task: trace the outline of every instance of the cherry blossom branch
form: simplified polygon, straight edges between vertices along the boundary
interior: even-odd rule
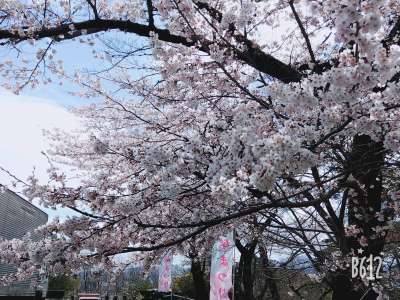
[[[226,216],[216,218],[206,221],[199,222],[186,224],[168,225],[162,224],[149,224],[143,223],[137,219],[134,219],[134,222],[140,227],[158,228],[163,229],[182,228],[186,228],[204,226],[214,226],[227,221],[238,218],[253,214],[266,209],[271,208],[301,208],[313,206],[317,205],[325,201],[340,190],[341,186],[333,189],[325,194],[321,195],[320,198],[310,200],[301,202],[297,202],[281,201],[283,200],[297,196],[305,193],[305,191],[301,191],[292,195],[275,200],[274,202],[255,205],[246,209],[240,211]]]
[[[316,62],[315,56],[311,45],[309,37],[296,10],[294,6],[294,0],[290,0],[289,3],[290,6],[293,14],[299,27],[302,34],[305,40],[306,44],[311,60],[311,62],[315,64]]]
[[[16,43],[32,38],[35,39],[52,38],[58,41],[72,39],[82,35],[82,30],[87,34],[92,34],[115,29],[125,32],[137,34],[138,36],[149,37],[154,33],[157,34],[157,38],[162,41],[176,44],[180,44],[188,47],[195,46],[203,52],[210,53],[210,46],[214,43],[201,37],[193,36],[189,39],[185,37],[173,34],[168,29],[162,29],[129,21],[119,20],[112,20],[96,19],[79,22],[74,22],[51,27],[38,29],[30,33],[25,33],[23,37],[19,33],[1,29],[0,32],[0,40],[8,39]],[[257,47],[247,47],[246,50],[236,53],[239,59],[253,67],[259,71],[278,79],[286,83],[300,81],[302,75],[296,70],[270,55],[265,53]]]

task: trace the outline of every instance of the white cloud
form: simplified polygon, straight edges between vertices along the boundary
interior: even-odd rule
[[[8,170],[21,179],[28,178],[35,166],[35,173],[38,177],[40,181],[46,181],[47,177],[46,170],[49,166],[45,157],[40,153],[48,148],[48,144],[42,133],[42,129],[50,129],[57,127],[68,131],[73,129],[79,127],[78,119],[66,109],[55,102],[48,99],[32,97],[21,95],[15,95],[0,88],[0,166]],[[4,173],[0,171],[0,183],[8,185],[11,183],[11,178]],[[58,214],[50,212],[50,217]]]

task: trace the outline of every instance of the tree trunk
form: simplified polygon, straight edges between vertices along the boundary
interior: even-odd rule
[[[242,271],[243,295],[243,299],[254,300],[253,290],[254,276],[252,268],[252,264],[254,253],[250,252],[250,251],[243,253],[245,254],[241,254],[241,258],[243,265]]]
[[[195,259],[191,259],[191,272],[193,279],[196,297],[194,298],[197,300],[208,300],[209,298],[209,289],[207,283],[205,279],[204,268],[202,268],[202,264],[201,261]]]
[[[235,286],[236,291],[235,294],[235,300],[255,300],[253,291],[254,283],[254,273],[253,264],[254,254],[257,243],[257,241],[254,241],[243,246],[240,241],[236,240],[236,245],[241,254],[237,276],[236,280],[239,284]]]
[[[352,187],[356,195],[349,197],[348,206],[349,215],[348,220],[349,225],[354,225],[361,230],[364,237],[364,242],[360,243],[361,236],[346,238],[347,244],[345,248],[354,251],[355,255],[364,256],[368,256],[372,254],[374,257],[379,256],[383,248],[385,240],[385,236],[380,236],[372,238],[375,234],[374,227],[385,224],[385,221],[379,221],[376,215],[381,212],[382,196],[382,170],[384,163],[384,150],[382,142],[373,141],[369,135],[358,135],[354,137],[351,152],[349,156],[348,165],[349,171],[357,181]],[[334,274],[331,286],[333,290],[332,300],[358,300],[361,298],[367,300],[375,300],[378,296],[373,290],[368,290],[360,281],[360,279],[351,279],[350,269],[343,272]],[[362,249],[362,254],[358,254],[358,249]]]

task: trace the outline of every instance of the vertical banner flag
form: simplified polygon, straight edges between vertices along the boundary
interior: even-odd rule
[[[210,300],[230,300],[228,293],[229,293],[232,288],[232,275],[233,257],[234,245],[233,236],[233,232],[232,232],[225,236],[220,236],[218,240],[214,244],[212,251],[212,256],[210,278]]]
[[[170,292],[171,290],[171,281],[172,257],[172,252],[168,251],[164,256],[162,259],[159,269],[158,291],[163,292]]]

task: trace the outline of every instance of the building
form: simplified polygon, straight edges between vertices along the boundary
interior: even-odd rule
[[[21,238],[27,233],[40,226],[46,224],[48,218],[47,214],[15,193],[7,189],[0,190],[0,237],[6,239]],[[27,281],[16,282],[10,286],[0,287],[0,296],[34,296],[37,288],[31,285],[31,280],[25,280]],[[0,264],[0,277],[16,271],[15,267],[8,265]]]

